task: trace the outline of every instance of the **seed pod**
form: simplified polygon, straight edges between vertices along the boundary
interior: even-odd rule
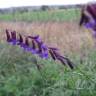
[[[11,32],[11,36],[12,40],[16,40],[16,31],[12,31],[14,32]]]
[[[9,32],[6,28],[6,30],[7,42],[10,42],[11,41],[11,37]]]
[[[56,56],[52,51],[50,48],[49,52],[51,56],[53,59],[54,60],[56,60]]]
[[[19,34],[18,44],[16,45],[19,45],[23,43],[23,38],[21,34]]]

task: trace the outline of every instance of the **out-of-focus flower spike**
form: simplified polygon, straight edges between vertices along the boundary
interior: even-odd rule
[[[6,28],[6,30],[7,42],[10,42],[11,40],[11,36],[8,30]]]

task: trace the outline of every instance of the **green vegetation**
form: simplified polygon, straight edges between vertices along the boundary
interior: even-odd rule
[[[36,21],[41,21],[39,22],[43,21],[47,22],[45,21],[64,21],[68,20],[66,21],[74,20],[78,19],[80,17],[80,13],[79,9],[64,9],[66,10],[63,9],[61,10],[55,10],[43,11],[39,11],[27,12],[21,13],[17,12],[13,14],[10,13],[6,14],[8,13],[4,14],[0,14],[0,20],[3,21],[29,21],[27,22]]]
[[[95,50],[88,52],[88,54],[83,60],[82,65],[80,62],[79,57],[80,59],[79,55],[70,55],[70,56],[75,64],[76,66],[74,70],[71,70],[67,67],[65,67],[61,64],[59,64],[51,60],[52,59],[47,60],[43,60],[37,57],[36,57],[29,53],[25,52],[20,48],[17,46],[12,46],[8,44],[0,43],[0,96],[95,96],[96,94],[96,52]],[[36,66],[36,64],[39,64],[41,68],[41,70],[38,70]]]
[[[96,49],[90,49],[81,47],[81,52],[83,57],[80,56],[80,54],[73,53],[68,54],[68,55],[74,63],[75,64],[75,68],[72,70],[68,67],[63,66],[61,63],[57,62],[55,62],[50,58],[47,60],[43,60],[40,58],[36,56],[33,56],[31,53],[25,52],[20,48],[17,46],[12,46],[6,43],[1,43],[0,41],[0,96],[96,96]],[[80,11],[71,9],[69,10],[48,11],[34,12],[23,13],[7,14],[1,14],[0,16],[0,20],[11,21],[30,21],[28,22],[35,21],[61,21],[68,20],[66,21],[74,20],[78,19],[80,15]],[[40,69],[40,71],[37,67],[37,63],[39,65]],[[85,56],[83,52],[87,53],[87,56],[85,53]]]

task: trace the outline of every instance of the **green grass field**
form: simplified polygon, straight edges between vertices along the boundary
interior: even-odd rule
[[[0,14],[0,20],[5,21],[29,21],[27,22],[36,21],[46,21],[44,22],[49,21],[66,21],[75,20],[80,17],[80,13],[79,9],[67,9],[65,10],[54,10],[56,11],[53,10],[49,11],[51,10],[47,11],[39,11],[27,12],[21,13],[17,12],[13,14],[8,13],[10,14]]]
[[[81,45],[80,48],[80,52],[76,53],[72,52],[67,54],[70,59],[74,64],[74,69],[72,70],[67,66],[63,66],[61,63],[53,61],[50,57],[48,60],[44,60],[40,58],[37,56],[35,56],[30,53],[26,52],[17,46],[13,46],[7,43],[3,39],[3,34],[5,37],[5,35],[4,31],[5,27],[11,28],[15,28],[15,25],[17,29],[16,32],[18,30],[18,26],[24,31],[23,27],[27,29],[32,27],[31,25],[26,27],[25,26],[21,26],[22,24],[17,26],[18,23],[12,23],[11,25],[9,24],[12,21],[29,21],[27,22],[36,21],[36,22],[43,21],[41,22],[50,21],[64,21],[79,20],[80,15],[80,11],[76,11],[76,10],[71,9],[66,11],[65,10],[49,11],[35,12],[21,13],[23,14],[18,13],[14,14],[0,14],[0,20],[5,22],[0,24],[3,25],[2,26],[0,30],[0,96],[96,96],[96,49],[89,46],[92,46],[87,42],[85,38],[82,38],[83,32],[81,32],[79,28],[75,29],[73,29],[77,26],[73,24],[69,25],[72,27],[66,27],[70,29],[69,30],[63,29],[64,25],[63,22],[60,26],[60,23],[56,23],[52,24],[55,26],[51,27],[49,25],[53,23],[47,23],[50,24],[45,26],[41,25],[42,29],[39,31],[50,32],[50,37],[51,35],[50,29],[54,28],[56,34],[53,33],[53,36],[59,33],[60,37],[63,33],[65,36],[67,31],[67,37],[69,36],[69,41],[68,38],[63,38],[63,43],[67,45],[68,43],[69,45],[71,46],[68,46],[73,48],[69,48],[65,46],[67,50],[77,47],[77,45],[76,44],[78,43],[82,43],[82,47]],[[36,25],[33,24],[33,32],[36,26]],[[40,70],[37,69],[37,64],[40,66]],[[31,29],[27,30],[31,35]],[[80,40],[85,42],[85,44],[84,45]],[[59,31],[59,29],[61,29],[61,34]],[[81,36],[81,38],[77,39],[77,38]],[[6,23],[5,21],[9,21],[9,23],[8,22]],[[70,45],[70,44],[74,44],[73,46]],[[47,29],[44,27],[48,27]],[[57,41],[59,41],[58,39],[57,37]],[[79,31],[78,32],[78,33],[75,32]],[[70,36],[71,33],[72,36]],[[74,43],[76,41],[77,43]],[[47,30],[42,30],[45,29]],[[73,42],[72,40],[73,37]]]
[[[0,46],[0,96],[95,96],[96,94],[96,58],[95,50],[93,51],[90,50],[90,51],[81,64],[80,62],[80,58],[78,54],[70,55],[71,59],[75,64],[75,66],[74,70],[70,70],[70,68],[66,67],[65,67],[61,64],[59,64],[55,62],[51,59],[47,60],[43,60],[37,57],[38,56],[33,56],[32,54],[25,52],[18,47],[12,46],[6,43],[4,44],[1,43]],[[41,66],[41,70],[39,72],[37,69],[36,64],[38,64]]]

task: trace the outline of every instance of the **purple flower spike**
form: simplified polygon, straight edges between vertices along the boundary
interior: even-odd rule
[[[39,35],[33,37],[31,36],[26,36],[25,39],[23,38],[21,34],[19,34],[19,38],[15,37],[17,36],[16,31],[9,32],[9,30],[6,30],[7,42],[11,43],[13,45],[18,45],[26,51],[31,52],[33,54],[39,55],[39,57],[46,59],[48,59],[50,54],[50,56],[51,56],[53,60],[58,60],[64,65],[66,65],[67,64],[72,70],[73,68],[74,67],[72,62],[67,58],[62,56],[58,53],[58,49],[57,48],[49,47],[45,44],[44,43],[39,36]],[[89,25],[91,24],[87,25],[93,27],[93,25]],[[31,42],[28,41],[31,40]]]

